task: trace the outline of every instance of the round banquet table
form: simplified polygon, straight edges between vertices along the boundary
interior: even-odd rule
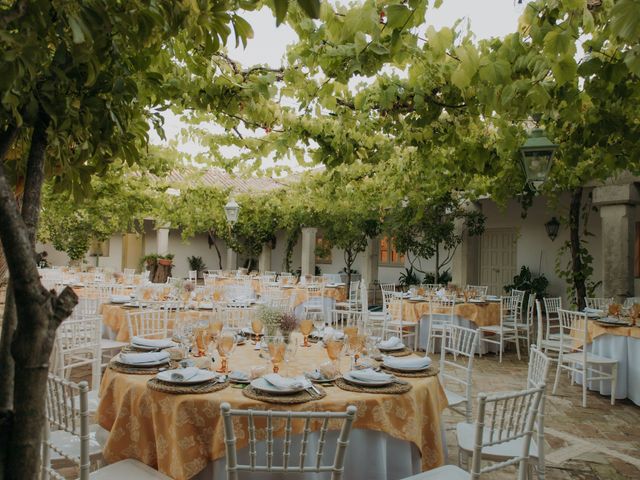
[[[589,321],[589,339],[591,343],[587,346],[587,350],[592,353],[613,359],[618,361],[617,380],[615,399],[629,398],[635,405],[640,405],[640,327],[606,327],[593,321]],[[611,396],[611,381],[593,381],[587,386],[591,390],[598,391],[601,395]],[[581,375],[576,375],[576,382],[582,384]]]
[[[219,409],[222,402],[228,402],[235,408],[329,411],[344,411],[348,405],[355,405],[358,409],[347,457],[344,479],[398,479],[444,464],[446,446],[442,433],[441,414],[448,404],[437,376],[425,378],[407,378],[413,388],[405,394],[376,394],[344,391],[335,386],[326,386],[327,396],[319,400],[295,405],[276,405],[246,398],[239,388],[228,387],[220,391],[206,394],[166,394],[148,389],[146,383],[152,376],[119,373],[107,368],[102,380],[98,413],[98,423],[110,432],[104,451],[104,457],[109,463],[128,458],[135,458],[176,479],[199,478],[224,480],[224,439],[222,421]],[[308,348],[300,347],[289,367],[283,367],[285,374],[294,375],[310,370],[328,359],[320,343]],[[230,361],[230,369],[248,372],[254,365],[266,365],[252,345],[248,343],[235,349]],[[236,430],[241,459],[247,445],[246,434]],[[341,367],[344,372],[348,369],[349,359],[343,358]]]
[[[454,324],[464,327],[474,329],[480,326],[500,325],[500,302],[486,302],[484,303],[459,303],[454,306],[454,316],[453,320]],[[428,342],[428,334],[430,319],[430,305],[428,301],[419,301],[403,300],[402,305],[402,317],[404,322],[411,323],[419,322],[419,348],[427,350]],[[483,342],[479,347],[482,353],[486,353],[488,349],[487,343]]]

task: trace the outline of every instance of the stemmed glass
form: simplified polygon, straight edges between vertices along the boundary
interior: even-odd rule
[[[288,343],[286,343],[284,360],[286,365],[287,375],[290,375],[290,368],[289,363],[295,356],[297,352],[298,348],[298,344],[296,340],[290,339]]]
[[[264,327],[264,325],[261,319],[259,318],[253,318],[251,322],[251,326],[254,336],[253,345],[256,345],[260,335],[261,335]]]
[[[278,373],[280,363],[282,363],[285,358],[286,346],[287,346],[282,337],[267,337],[263,340],[265,340],[267,345],[267,349],[273,368],[273,373]]]
[[[347,355],[352,356],[352,367],[357,366],[360,355],[365,348],[366,338],[364,335],[353,334],[346,337],[346,345]]]
[[[219,337],[217,345],[217,350],[220,355],[221,359],[221,365],[217,372],[226,374],[229,373],[228,363],[228,359],[234,350],[236,346],[236,342],[235,333],[232,329],[223,329]]]
[[[334,364],[338,373],[340,372],[340,368],[339,361],[343,352],[345,345],[344,341],[341,339],[332,338],[325,341],[326,350],[329,358]]]
[[[302,347],[311,347],[308,340],[309,336],[313,329],[313,321],[309,319],[302,319],[299,324],[299,329],[303,336],[303,343]]]

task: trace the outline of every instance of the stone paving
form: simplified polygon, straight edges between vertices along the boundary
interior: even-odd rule
[[[555,373],[555,363],[552,363],[549,373],[545,421],[546,455],[546,478],[550,480],[564,479],[579,480],[605,480],[640,479],[640,408],[628,400],[617,400],[615,406],[610,406],[610,398],[589,391],[586,409],[581,406],[581,386],[571,386],[567,375],[561,376],[557,395],[550,395]],[[526,358],[519,362],[515,354],[506,354],[501,365],[495,355],[489,355],[474,359],[474,395],[481,391],[486,392],[505,391],[523,388],[526,382],[527,372]],[[455,430],[448,430],[447,435],[449,463],[457,464],[457,452]],[[514,477],[514,469],[488,474],[487,478],[499,480]],[[446,411],[445,420],[451,427],[464,418],[454,412]]]

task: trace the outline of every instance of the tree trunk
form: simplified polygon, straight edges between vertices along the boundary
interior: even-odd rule
[[[165,265],[157,264],[153,280],[153,283],[166,283],[168,277],[171,276],[172,265]]]
[[[440,257],[439,250],[439,244],[436,245],[435,256],[435,283],[438,284],[440,283],[439,264],[439,255]]]
[[[42,430],[45,420],[45,397],[49,360],[57,327],[72,311],[77,302],[76,294],[68,287],[58,296],[46,290],[41,284],[35,258],[33,243],[39,215],[45,151],[47,144],[48,117],[41,111],[34,127],[31,142],[25,182],[25,193],[22,211],[24,218],[20,215],[18,205],[4,173],[4,164],[0,164],[0,235],[10,272],[18,321],[11,345],[11,352],[15,362],[14,399],[13,424],[20,428],[10,428],[6,423],[2,425],[6,430],[2,433],[8,438],[7,451],[11,453],[0,467],[5,477],[13,479],[33,479],[39,476]]]
[[[210,247],[213,246],[216,252],[218,260],[219,268],[221,270],[223,269],[222,262],[222,256],[219,248],[216,242],[216,237],[215,233],[213,229],[208,230],[208,242]]]
[[[583,187],[577,187],[572,191],[571,196],[569,217],[571,256],[574,288],[576,295],[575,300],[579,310],[583,310],[585,306],[586,288],[586,280],[584,277],[581,252],[580,235],[580,222],[581,204],[583,191]]]

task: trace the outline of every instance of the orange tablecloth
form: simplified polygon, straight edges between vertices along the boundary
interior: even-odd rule
[[[423,469],[430,469],[444,464],[440,416],[447,404],[443,390],[437,377],[408,379],[413,385],[412,391],[399,395],[387,395],[347,392],[335,387],[326,387],[328,394],[323,400],[288,406],[267,404],[244,397],[240,389],[228,388],[215,393],[180,395],[164,394],[146,389],[146,383],[150,376],[120,374],[107,369],[102,381],[98,419],[101,426],[111,431],[103,453],[108,463],[128,458],[135,458],[176,479],[190,478],[202,470],[209,462],[224,457],[223,428],[219,409],[221,402],[228,402],[235,408],[329,411],[344,411],[347,405],[356,405],[359,411],[353,427],[383,432],[393,437],[414,443],[422,453]],[[300,349],[292,365],[290,374],[297,374],[327,360],[324,349],[316,344],[312,348]],[[249,344],[237,348],[230,360],[231,369],[248,371],[252,365],[265,365]],[[247,446],[247,437],[237,433],[239,448]],[[344,359],[343,370],[349,363]]]
[[[454,311],[457,316],[474,323],[478,326],[500,325],[500,303],[496,302],[489,302],[484,304],[468,303],[462,303],[454,305]],[[402,302],[403,312],[403,321],[410,322],[418,322],[421,317],[430,314],[430,304],[427,302],[417,302],[405,300]]]
[[[592,320],[588,320],[588,342],[592,342],[596,338],[602,335],[611,335],[632,337],[640,339],[640,327],[636,326],[605,326]]]

